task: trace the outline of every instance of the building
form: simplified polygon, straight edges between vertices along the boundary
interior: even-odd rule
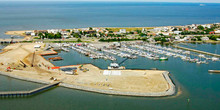
[[[126,29],[121,29],[120,28],[119,33],[122,33],[120,34],[126,33]]]
[[[215,34],[220,34],[220,30],[215,30],[215,32],[214,30]]]
[[[201,39],[202,41],[206,41],[210,39],[207,37],[202,37]]]
[[[214,33],[216,32],[213,31],[209,32],[209,34],[216,34]]]
[[[181,34],[182,31],[174,31],[173,33],[179,35],[177,34]]]
[[[60,32],[62,31],[60,29],[50,29],[46,31],[49,33],[58,34],[56,33]]]

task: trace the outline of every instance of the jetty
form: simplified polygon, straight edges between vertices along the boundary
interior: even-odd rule
[[[17,97],[30,96],[44,91],[56,86],[61,82],[59,81],[60,82],[55,82],[44,86],[39,88],[34,89],[29,91],[12,91],[0,92],[0,97]]]
[[[218,54],[211,53],[207,52],[194,49],[187,48],[174,45],[172,45],[173,47],[181,49],[190,51],[199,53],[208,55],[216,57],[220,57],[220,55]]]

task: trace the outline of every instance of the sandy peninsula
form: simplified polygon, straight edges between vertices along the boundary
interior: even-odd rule
[[[46,54],[57,53],[53,50],[45,51],[44,48],[45,44],[41,43],[40,44],[32,43],[18,43],[16,44],[12,44],[4,48],[2,53],[0,53],[0,68],[1,74],[25,80],[32,81],[40,83],[52,83],[51,77],[52,77],[58,80],[62,80],[62,83],[59,85],[65,87],[82,90],[100,93],[116,95],[141,96],[169,96],[175,94],[175,86],[169,77],[169,72],[165,71],[155,70],[107,70],[110,71],[121,71],[121,76],[107,75],[103,75],[103,70],[91,64],[85,64],[82,66],[90,71],[84,72],[78,69],[77,70],[78,75],[68,75],[61,71],[55,69],[51,69],[54,65],[42,57],[42,54]],[[6,72],[6,68],[11,67],[14,70],[11,72]],[[34,46],[39,44],[42,48],[35,49]],[[81,65],[73,65],[70,67],[78,67]],[[23,68],[23,63],[28,66]],[[30,66],[34,60],[33,67]]]

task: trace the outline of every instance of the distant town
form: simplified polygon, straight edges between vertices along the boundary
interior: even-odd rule
[[[41,41],[58,43],[69,42],[110,42],[127,41],[131,41],[140,40],[149,42],[154,43],[164,43],[187,42],[203,42],[216,43],[220,42],[220,23],[216,23],[212,24],[196,24],[181,26],[174,26],[152,27],[105,27],[107,28],[101,27],[100,28],[94,27],[83,28],[67,29],[53,29],[43,30],[21,31],[9,31],[5,33],[12,36],[13,40],[16,41],[16,36],[25,36],[23,40],[22,41],[30,41],[28,42],[37,41]],[[19,41],[21,41],[22,40],[20,38]]]

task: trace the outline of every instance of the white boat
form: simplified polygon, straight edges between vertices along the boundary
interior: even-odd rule
[[[218,61],[220,59],[215,57],[214,57],[210,58],[213,60],[211,61]]]
[[[168,58],[166,57],[161,57],[159,60],[161,61],[168,60]]]

